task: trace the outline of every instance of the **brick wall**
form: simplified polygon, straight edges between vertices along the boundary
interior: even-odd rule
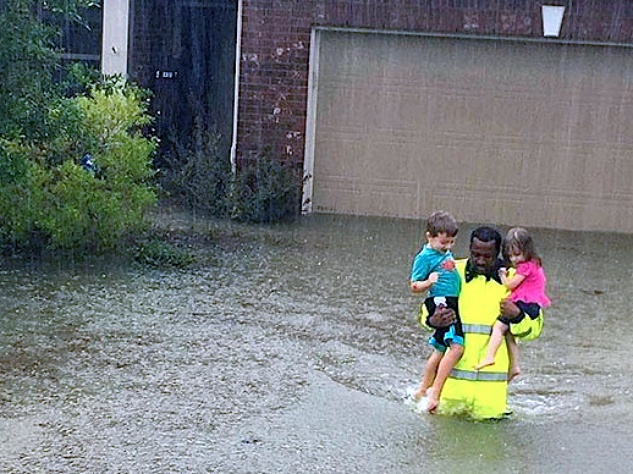
[[[431,33],[542,38],[541,4],[567,6],[560,39],[568,41],[588,41],[633,44],[633,1],[626,0],[426,0],[243,0],[240,70],[237,155],[238,161],[256,159],[265,147],[269,147],[278,159],[302,164],[304,152],[308,88],[308,69],[311,29],[315,26],[345,27]]]

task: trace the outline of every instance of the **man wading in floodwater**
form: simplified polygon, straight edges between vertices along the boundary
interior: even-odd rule
[[[511,319],[517,318],[521,310],[513,303],[507,300],[509,293],[500,280],[499,273],[502,263],[499,257],[501,249],[502,237],[496,229],[484,226],[474,229],[470,236],[469,259],[456,261],[456,266],[462,280],[459,302],[460,312],[465,341],[463,354],[446,381],[440,396],[438,412],[444,414],[464,413],[478,419],[502,418],[506,412],[509,361],[504,339],[497,356],[496,363],[477,371],[473,369],[485,355],[492,327],[500,313]],[[426,318],[426,325],[435,328],[441,328],[451,324],[455,318],[454,312],[450,308],[440,307],[431,315]],[[525,318],[527,326],[522,334],[516,335],[517,339],[532,339],[541,334],[543,319],[541,314],[537,319]]]

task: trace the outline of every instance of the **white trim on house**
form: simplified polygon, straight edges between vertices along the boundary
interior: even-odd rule
[[[312,212],[313,185],[314,165],[314,142],[315,138],[317,91],[318,90],[319,48],[319,33],[317,29],[313,28],[311,32],[309,64],[308,81],[308,91],[306,121],[305,150],[304,154],[303,173],[304,178],[302,203],[302,213],[307,214]]]
[[[129,30],[129,0],[104,0],[103,5],[103,29],[102,42],[101,71],[103,75],[112,75],[116,74],[127,75],[128,52]]]
[[[238,131],[238,116],[240,76],[241,50],[242,26],[242,20],[243,4],[242,0],[238,0],[236,35],[235,75],[234,85],[235,83],[234,96],[233,121],[232,142],[230,152],[230,158],[232,173],[236,172],[237,135]]]
[[[633,48],[633,43],[593,40],[568,40],[559,38],[537,37],[511,36],[479,35],[459,33],[436,33],[420,31],[398,30],[384,30],[372,28],[338,27],[332,26],[317,26],[313,28],[317,31],[328,31],[348,33],[375,34],[415,36],[434,38],[463,39],[470,40],[487,40],[503,42],[533,43],[548,44],[575,45],[598,46],[626,48]]]

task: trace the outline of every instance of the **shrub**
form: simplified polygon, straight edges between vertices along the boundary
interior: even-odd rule
[[[228,217],[229,213],[228,189],[231,176],[230,158],[223,150],[221,134],[212,126],[204,126],[199,117],[192,132],[190,142],[184,145],[174,138],[175,132],[169,140],[169,149],[162,157],[163,165],[160,177],[163,187],[189,209],[220,218]]]
[[[60,57],[54,46],[58,30],[54,25],[67,21],[81,22],[81,10],[99,5],[95,0],[8,0],[0,2],[0,69],[3,73],[0,88],[0,243],[16,246],[48,246],[58,248],[82,248],[103,249],[113,247],[123,235],[143,226],[143,213],[155,200],[151,162],[156,143],[142,136],[139,129],[150,122],[144,92],[118,78],[112,78],[92,87],[87,87],[94,73],[78,66],[69,68],[69,77],[57,83],[52,79],[61,69]],[[91,154],[97,167],[90,171],[80,161],[86,152]]]
[[[189,250],[175,245],[171,243],[158,240],[148,240],[139,242],[136,246],[134,256],[136,261],[144,265],[156,267],[185,267],[195,262],[195,257]]]
[[[291,164],[281,163],[271,158],[269,150],[265,150],[258,159],[243,165],[233,178],[231,200],[232,218],[239,221],[259,223],[272,223],[290,221],[299,217],[301,208],[301,186],[303,181],[301,172]]]
[[[281,163],[271,157],[270,149],[265,149],[258,159],[244,163],[234,175],[232,171],[229,157],[222,145],[222,137],[213,126],[203,127],[202,120],[197,119],[190,142],[184,145],[172,136],[167,149],[162,156],[161,182],[164,188],[189,209],[222,218],[229,217],[240,222],[273,223],[293,220],[299,216],[302,180],[302,174],[291,164]]]
[[[143,136],[140,129],[151,121],[146,112],[147,104],[141,90],[119,78],[113,78],[101,84],[93,86],[88,95],[58,101],[49,112],[49,121],[59,132],[54,138],[36,143],[28,143],[18,140],[0,142],[0,152],[8,165],[0,168],[0,238],[18,245],[44,245],[54,248],[84,248],[99,251],[114,247],[124,235],[144,228],[144,213],[157,200],[153,183],[152,155],[156,147],[155,140]],[[91,153],[95,166],[94,171],[81,165],[81,158],[86,151]]]

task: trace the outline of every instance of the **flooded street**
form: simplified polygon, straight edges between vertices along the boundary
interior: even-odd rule
[[[633,296],[633,236],[545,231],[533,231],[548,274],[553,305],[547,314],[543,337],[522,347],[522,377],[511,385],[509,399],[515,415],[500,422],[483,423],[417,413],[402,401],[406,388],[416,383],[428,352],[425,333],[414,321],[418,302],[408,291],[409,266],[422,238],[421,222],[316,215],[291,226],[234,231],[233,239],[212,240],[204,250],[205,262],[183,269],[159,269],[115,262],[48,264],[4,262],[0,268],[0,473],[431,473],[484,472],[492,473],[629,472],[627,455],[633,451],[633,348],[626,342]],[[456,255],[465,257],[470,227],[461,228]]]

